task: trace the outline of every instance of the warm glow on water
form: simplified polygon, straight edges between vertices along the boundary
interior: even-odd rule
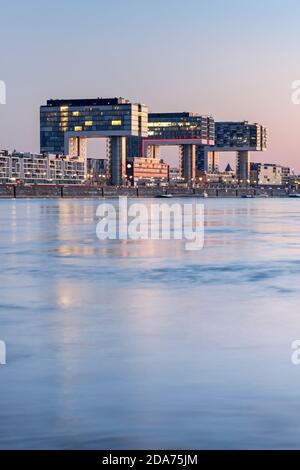
[[[0,338],[7,343],[7,365],[0,368],[0,448],[75,448],[79,449],[160,448],[299,448],[300,418],[300,368],[291,364],[291,342],[300,337],[300,200],[249,200],[241,199],[205,200],[205,248],[198,252],[186,252],[183,241],[99,241],[96,236],[96,210],[99,200],[41,200],[0,200]]]

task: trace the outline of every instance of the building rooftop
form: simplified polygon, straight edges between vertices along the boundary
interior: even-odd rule
[[[198,117],[203,116],[201,117],[208,117],[197,113],[189,112],[166,112],[168,113],[163,112],[161,113],[149,113],[149,116],[148,114],[149,119],[166,118],[173,118],[180,117],[178,118],[185,117]],[[210,117],[212,116],[207,116]]]
[[[233,170],[230,164],[228,163],[225,169],[225,172],[232,172]]]
[[[112,98],[99,98],[88,99],[51,99],[47,100],[47,107],[74,106],[96,106],[103,105],[101,106],[109,105],[113,105],[128,104],[131,102],[126,99],[121,97],[117,98],[118,97]]]

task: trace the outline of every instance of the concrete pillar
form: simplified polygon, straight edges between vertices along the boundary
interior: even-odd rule
[[[19,158],[20,166],[20,179],[24,179],[25,178],[24,163],[24,158]]]
[[[79,137],[71,137],[68,142],[68,147],[69,148],[65,149],[65,154],[71,156],[69,157],[74,157],[79,156],[80,150],[80,142]]]
[[[13,157],[9,157],[8,155],[7,159],[8,163],[8,178],[12,178],[12,161]]]
[[[220,156],[219,152],[213,151],[208,151],[207,154],[207,160],[208,158],[207,167],[207,171],[210,173],[215,173],[219,172],[219,164]]]
[[[109,166],[108,164],[109,172],[109,179],[111,184],[117,186],[121,186],[124,182],[125,177],[126,178],[126,137],[111,137],[109,144]]]
[[[64,153],[65,155],[69,155],[71,157],[78,157],[87,158],[87,138],[83,137],[76,137],[78,136],[69,138],[65,146]]]
[[[185,144],[180,146],[180,176],[185,179],[186,183],[191,183],[191,181],[195,179],[196,175],[196,146],[191,144]]]
[[[148,145],[147,148],[147,157],[149,158],[156,159],[160,159],[160,146],[158,145]]]
[[[86,160],[87,157],[87,138],[80,138],[79,141],[79,156]]]
[[[239,183],[242,179],[243,183],[247,183],[247,180],[250,180],[250,152],[248,151],[238,151],[237,154],[236,173]]]

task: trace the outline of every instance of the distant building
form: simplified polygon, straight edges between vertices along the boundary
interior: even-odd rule
[[[233,122],[215,122],[215,141],[214,145],[208,146],[197,146],[197,166],[198,172],[213,172],[218,171],[218,152],[236,152],[237,157],[236,162],[236,174],[240,182],[244,183],[250,181],[250,152],[263,151],[267,148],[267,129],[262,125],[255,123],[252,124],[247,121]],[[217,154],[217,160],[214,155]]]
[[[152,183],[154,184],[163,183],[161,182],[167,183],[169,179],[169,165],[165,163],[160,159],[140,157],[136,157],[136,158],[128,160],[127,165],[127,177],[131,184],[140,185]]]
[[[182,181],[182,178],[180,176],[179,168],[175,167],[171,167],[169,170],[169,178],[170,184],[180,182],[178,181]]]
[[[291,175],[291,171],[289,167],[282,166],[281,168],[282,170],[282,184],[287,185],[289,184]]]
[[[251,184],[258,185],[275,185],[280,186],[289,182],[290,170],[288,167],[284,167],[280,165],[268,163],[251,163]]]
[[[93,182],[100,182],[104,183],[108,177],[107,172],[108,169],[107,160],[105,159],[87,158],[87,179]]]
[[[149,113],[148,118],[148,136],[151,141],[159,140],[163,142],[157,142],[158,145],[162,145],[165,139],[170,141],[177,140],[183,141],[180,144],[185,144],[186,141],[193,140],[198,141],[198,144],[213,145],[215,132],[214,119],[210,116],[206,116],[188,112],[170,113]]]
[[[72,158],[67,156],[63,156],[43,154],[21,153],[15,151],[11,153],[7,151],[0,151],[0,183],[18,182],[31,183],[36,183],[40,184],[52,182],[65,184],[69,183],[78,184],[82,183],[85,179],[86,173],[84,159]]]
[[[87,158],[87,142],[89,138],[107,138],[106,152],[108,181],[113,185],[119,186],[127,183],[126,172],[127,174],[126,161],[136,157],[147,157],[151,159],[160,159],[160,146],[179,146],[179,176],[188,184],[193,184],[200,172],[216,173],[220,172],[219,163],[219,152],[236,152],[237,156],[236,174],[241,184],[250,181],[250,152],[265,150],[267,145],[267,130],[263,125],[246,121],[232,122],[216,122],[212,116],[190,112],[170,112],[148,113],[148,107],[140,103],[133,103],[126,99],[115,97],[116,98],[72,99],[50,99],[40,109],[40,153],[52,153]]]
[[[108,163],[108,171],[112,185],[121,185],[125,179],[126,167],[126,138],[131,136],[146,137],[148,133],[148,108],[141,103],[133,103],[123,98],[97,98],[93,99],[60,99],[48,100],[46,104],[40,107],[40,152],[45,153],[54,153],[73,156],[87,157],[87,138],[107,138],[109,142],[107,149]]]
[[[228,163],[225,169],[225,172],[228,173],[234,173],[234,172],[230,164]]]
[[[235,177],[235,173],[233,172],[222,172],[216,173],[202,172],[204,173],[200,173],[196,181],[196,183],[198,183],[203,184],[207,186],[216,184],[219,185],[225,184],[226,185],[232,185],[237,184],[237,180]]]
[[[196,154],[198,145],[213,145],[215,132],[214,120],[212,116],[201,115],[189,112],[172,112],[168,113],[149,113],[148,118],[148,137],[144,138],[136,137],[131,137],[127,139],[127,157],[143,156],[156,159],[160,158],[160,146],[179,146],[179,167],[180,177],[185,179],[186,183],[194,180],[196,176]]]
[[[298,191],[300,187],[300,175],[290,174],[288,184],[289,184],[289,188],[293,189]]]
[[[237,151],[262,151],[266,149],[267,145],[267,129],[261,125],[256,123],[253,124],[246,121],[240,122],[216,122],[215,125],[216,132],[215,139],[215,145],[222,151],[230,150]]]

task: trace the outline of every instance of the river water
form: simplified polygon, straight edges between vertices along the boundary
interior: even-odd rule
[[[96,210],[100,200],[37,200],[0,200],[0,337],[7,345],[7,365],[0,365],[0,449],[136,449],[140,448],[253,449],[300,448],[300,367],[291,363],[291,343],[300,337],[300,201],[291,199],[205,199],[205,245],[201,251],[186,251],[184,240],[99,241],[96,235]]]

